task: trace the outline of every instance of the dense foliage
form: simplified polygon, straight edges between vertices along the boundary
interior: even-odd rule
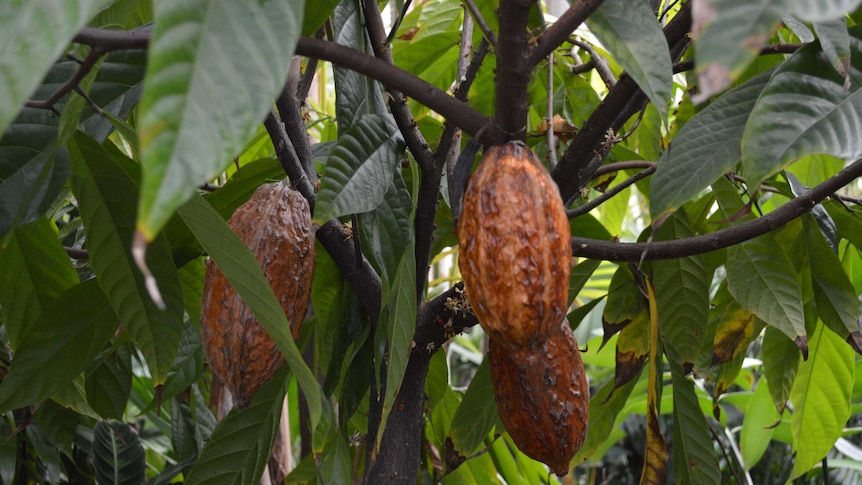
[[[455,231],[467,176],[486,147],[514,139],[525,141],[546,165],[566,202],[576,263],[570,281],[568,319],[581,343],[591,385],[589,432],[570,472],[593,483],[770,483],[827,479],[862,483],[862,441],[857,436],[862,400],[860,309],[862,266],[862,28],[858,0],[586,0],[534,2],[511,0],[322,0],[31,0],[0,2],[0,417],[0,479],[4,483],[257,483],[286,482],[558,483],[545,466],[519,453],[498,418],[482,334],[459,280]],[[311,204],[318,247],[310,310],[298,341],[253,255],[225,222],[260,184],[286,178]],[[223,388],[212,377],[199,338],[205,258],[212,259],[274,339],[287,363],[244,409],[229,409]]]

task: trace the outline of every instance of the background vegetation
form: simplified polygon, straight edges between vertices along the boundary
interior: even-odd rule
[[[559,483],[545,468],[517,451],[497,418],[481,333],[460,289],[454,233],[466,176],[486,145],[524,139],[545,161],[566,202],[572,229],[571,323],[584,350],[591,386],[589,434],[565,483],[709,483],[860,482],[860,299],[862,292],[862,223],[859,177],[862,172],[862,18],[856,0],[744,0],[524,2],[516,0],[340,1],[123,0],[0,1],[0,369],[0,479],[4,483],[231,483],[286,482]],[[260,184],[285,178],[312,203],[318,247],[311,311],[297,343],[252,254],[224,222]],[[244,410],[215,409],[222,395],[208,370],[199,337],[204,258],[213,259],[274,338],[288,363]]]

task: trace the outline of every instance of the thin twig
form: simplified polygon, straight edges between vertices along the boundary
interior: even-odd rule
[[[765,215],[744,223],[711,233],[670,241],[663,241],[648,243],[623,243],[572,236],[573,255],[582,257],[612,261],[639,261],[641,257],[645,260],[673,259],[717,250],[749,240],[776,229],[811,210],[815,205],[850,183],[862,175],[862,159],[856,161],[830,178],[780,207]]]
[[[463,1],[474,20],[484,35],[484,39],[488,41],[492,46],[496,46],[497,42],[496,36],[490,28],[473,0],[463,0]]]
[[[581,206],[567,210],[567,217],[571,219],[587,213],[619,193],[623,190],[649,175],[655,172],[657,166],[653,165],[621,182],[613,187],[609,189],[600,196],[593,199]]]
[[[652,162],[644,160],[630,160],[628,161],[623,161],[610,163],[602,165],[595,171],[594,178],[621,170],[640,169],[646,169],[656,166],[656,162]]]
[[[548,56],[548,75],[547,73],[548,89],[546,115],[548,121],[547,138],[549,166],[551,170],[557,165],[556,142],[553,125],[554,112],[553,108],[554,92],[554,75],[553,71],[554,59],[553,53]]]
[[[603,0],[583,0],[578,2],[573,2],[570,8],[551,26],[541,35],[536,45],[529,54],[526,60],[527,66],[535,66],[562,44],[601,4]]]
[[[579,40],[571,36],[568,41],[589,53],[590,60],[594,62],[596,70],[606,87],[610,89],[617,83],[616,79],[611,71],[607,60],[600,55],[591,44]]]
[[[78,248],[68,247],[64,246],[63,248],[69,257],[75,259],[89,259],[89,254],[88,250]]]
[[[44,100],[28,100],[24,105],[30,108],[45,109],[54,109],[54,105],[64,96],[79,86],[80,82],[90,73],[98,61],[106,52],[99,47],[94,47],[88,54],[72,77],[64,83],[47,98]]]

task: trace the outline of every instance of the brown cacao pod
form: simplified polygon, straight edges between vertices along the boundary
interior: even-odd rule
[[[281,183],[273,183],[260,186],[248,202],[234,212],[228,224],[256,256],[262,270],[280,303],[291,325],[291,335],[296,339],[306,312],[311,290],[315,255],[315,239],[312,231],[309,205],[300,193]],[[201,317],[201,337],[209,365],[233,395],[235,406],[245,407],[259,388],[272,377],[283,363],[283,358],[276,345],[250,310],[214,263],[210,259],[206,264]]]
[[[564,322],[541,347],[540,352],[515,352],[491,338],[489,348],[489,361],[498,412],[505,427],[516,446],[528,456],[546,464],[559,476],[567,475],[571,459],[584,442],[587,431],[589,400],[589,391],[587,379],[577,342],[568,324]]]
[[[462,215],[458,226],[459,265],[471,305],[485,331],[494,339],[512,349],[536,348],[544,343],[548,335],[558,327],[566,314],[570,268],[572,261],[569,224],[558,189],[534,153],[521,142],[511,142],[491,148],[469,180],[464,196]]]

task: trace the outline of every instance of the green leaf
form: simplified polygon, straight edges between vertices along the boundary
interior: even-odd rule
[[[94,81],[88,92],[90,99],[107,115],[116,119],[125,120],[140,100],[143,89],[143,82],[147,56],[146,51],[136,50],[115,52],[108,54],[100,64]],[[94,112],[89,106],[85,106],[80,118],[80,128],[101,143],[114,129],[112,119],[100,116]]]
[[[45,75],[66,47],[71,39],[108,0],[34,0],[25,2],[3,2],[0,6],[0,70],[3,74],[0,89],[3,95],[0,105],[0,132],[4,131],[26,101],[36,90]]]
[[[43,216],[57,197],[70,174],[68,155],[64,147],[57,148],[58,124],[57,117],[47,110],[25,108],[0,137],[0,239],[15,227],[29,222]]]
[[[699,112],[684,125],[674,139],[672,147],[660,161],[650,183],[650,212],[654,220],[667,211],[676,209],[705,189],[715,180],[737,163],[741,156],[741,142],[746,122],[760,93],[771,76],[771,70],[758,75],[724,94]]]
[[[382,437],[389,416],[391,412],[405,373],[412,348],[415,328],[417,307],[416,296],[415,252],[411,241],[398,268],[388,305],[382,312],[386,318],[386,384],[382,410],[382,416],[375,447],[375,453]]]
[[[444,475],[441,481],[442,485],[494,485],[500,483],[493,461],[487,454],[483,454],[466,461],[450,473]]]
[[[122,419],[128,401],[131,388],[132,374],[131,348],[127,345],[119,346],[116,351],[110,353],[86,376],[85,389],[88,403],[100,416],[106,419]]]
[[[315,0],[306,0],[305,16],[303,20],[302,35],[307,36],[313,36],[317,30],[321,27],[339,3],[339,0],[325,0],[322,2]]]
[[[704,339],[709,308],[709,288],[710,278],[702,255],[653,262],[653,275],[656,294],[660,331],[665,340],[676,352],[682,364],[692,364],[696,362]],[[684,209],[680,210],[662,224],[656,235],[656,240],[675,240],[695,235]]]
[[[609,0],[604,2],[587,20],[590,29],[614,58],[634,80],[661,113],[663,122],[667,123],[667,109],[671,94],[673,74],[667,41],[648,3],[643,1]]]
[[[818,315],[823,322],[838,335],[846,339],[850,333],[860,333],[859,322],[859,303],[855,290],[838,257],[831,249],[811,216],[807,215],[802,218],[805,232],[804,236],[807,244],[812,283]]]
[[[287,364],[294,373],[305,394],[309,408],[311,429],[316,427],[321,415],[321,392],[316,379],[304,361],[290,334],[290,326],[284,312],[262,272],[253,253],[230,228],[214,208],[200,197],[193,198],[177,211],[213,260],[274,341],[285,358]]]
[[[399,163],[399,154],[401,150],[401,136],[384,117],[374,114],[367,114],[358,119],[350,128],[339,137],[338,142],[327,159],[315,207],[314,220],[321,223],[340,216],[371,211],[383,201],[387,190],[391,185],[396,168]]]
[[[144,172],[137,227],[151,241],[178,207],[191,197],[199,184],[215,176],[242,148],[266,114],[274,98],[281,92],[291,64],[291,59],[301,31],[304,3],[263,0],[256,2],[237,2],[229,0],[156,0],[154,4],[156,20],[148,52],[147,80],[139,107],[139,130]]]
[[[0,410],[8,410],[27,406],[43,400],[72,381],[101,350],[113,335],[119,323],[97,281],[89,280],[70,288],[57,298],[51,306],[46,309],[28,332],[23,335],[8,373],[0,385]]]
[[[594,272],[602,262],[599,260],[586,259],[581,261],[571,269],[569,284],[568,301],[572,302],[578,295],[592,276]]]
[[[768,177],[807,154],[827,153],[843,159],[854,159],[862,156],[862,143],[854,127],[862,123],[862,39],[862,30],[855,28],[850,31],[850,51],[861,54],[852,56],[853,62],[849,67],[850,84],[846,88],[844,76],[838,74],[817,44],[811,44],[801,49],[778,67],[755,105],[743,135],[742,168],[749,186],[756,186]],[[785,116],[774,116],[779,111]]]
[[[742,306],[770,325],[779,329],[804,350],[806,335],[800,283],[793,265],[784,251],[776,241],[772,232],[727,248],[727,260],[726,265],[728,290]]]
[[[608,438],[613,430],[619,414],[625,405],[639,379],[635,378],[617,388],[614,379],[610,379],[591,397],[589,405],[589,417],[586,440],[573,458],[573,464],[576,466],[587,461]]]
[[[95,470],[96,482],[102,485],[114,484],[118,485],[125,484],[131,485],[144,483],[146,479],[146,457],[144,449],[138,436],[127,423],[116,421],[102,421],[97,423],[93,431],[93,466]]]
[[[679,483],[702,484],[719,484],[721,480],[721,473],[710,430],[699,405],[692,381],[686,378],[682,363],[670,348],[669,357],[673,388],[673,468],[676,479]]]
[[[454,444],[454,449],[464,456],[471,456],[479,450],[488,434],[493,430],[498,420],[496,404],[489,363],[487,357],[478,368],[456,411],[449,429],[449,436]]]
[[[691,98],[695,103],[699,103],[718,93],[743,74],[746,68],[756,57],[760,47],[766,43],[775,27],[786,13],[786,0],[703,0],[693,10],[692,29],[694,33],[699,93]]]
[[[160,310],[148,295],[143,276],[136,267],[131,252],[138,188],[135,181],[138,165],[126,158],[115,157],[87,135],[79,132],[68,143],[73,170],[72,183],[85,227],[92,268],[116,312],[137,345],[143,352],[156,384],[162,384],[174,360],[182,328],[183,307],[182,292],[178,275],[167,240],[162,235],[151,244],[147,256],[147,263],[158,283],[164,298],[165,310]]]
[[[764,374],[770,384],[769,391],[776,409],[783,414],[792,387],[797,375],[800,359],[799,351],[794,342],[785,335],[773,327],[767,327],[764,334],[762,351]]]
[[[253,398],[248,408],[242,410],[234,409],[217,425],[185,483],[189,485],[216,483],[247,484],[252,485],[258,483],[271,452],[280,419],[285,392],[286,369],[284,367],[274,378],[262,386]]]
[[[744,414],[742,428],[740,434],[740,451],[745,469],[749,470],[759,462],[766,450],[772,438],[774,431],[774,426],[781,418],[772,401],[767,379],[761,378],[758,382],[754,392]]]
[[[827,22],[815,23],[813,27],[820,41],[821,47],[824,53],[827,57],[838,74],[845,78],[845,82],[849,82],[849,68],[851,60],[850,39],[846,18],[841,18]]]
[[[370,78],[349,69],[333,66],[333,75],[336,94],[335,107],[339,138],[365,115],[370,114],[383,115],[387,112],[380,84]],[[341,1],[332,15],[332,28],[334,35],[333,41],[338,44],[353,48],[361,52],[370,52],[370,46],[367,46],[367,37],[363,15],[359,8],[360,3]]]
[[[364,213],[359,216],[360,228],[360,239],[363,252],[380,276],[384,286],[388,288],[393,284],[398,266],[412,238],[412,226],[411,219],[412,201],[409,193],[400,174],[396,173],[380,205],[371,212]]]
[[[183,328],[175,361],[167,374],[161,396],[163,400],[167,400],[177,395],[186,389],[201,376],[204,366],[204,356],[198,327],[191,322],[187,322]],[[154,401],[153,405],[158,404]]]
[[[328,444],[319,457],[320,483],[343,484],[351,483],[352,461],[352,454],[346,438],[340,431],[333,441]]]
[[[12,348],[17,349],[20,338],[50,304],[64,291],[78,282],[78,276],[69,259],[58,240],[56,228],[47,218],[41,218],[26,225],[18,227],[6,238],[0,242],[0,321],[4,326]]]
[[[808,22],[821,22],[834,20],[844,17],[849,13],[854,11],[860,5],[860,0],[788,0],[789,5],[795,15]]]
[[[811,357],[800,366],[798,375],[791,392],[790,398],[794,405],[791,426],[796,454],[791,480],[804,473],[823,459],[841,435],[850,414],[850,395],[854,380],[854,352],[840,337],[821,324],[814,333],[811,340]]]

